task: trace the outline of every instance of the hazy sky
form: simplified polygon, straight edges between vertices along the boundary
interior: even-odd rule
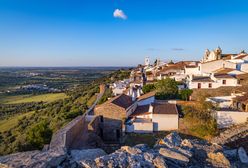
[[[199,60],[203,55],[206,48],[213,49],[220,45],[225,53],[236,53],[242,50],[248,50],[248,0],[0,0],[0,66],[118,66],[135,65],[138,63],[143,63],[144,57],[148,55],[151,59],[158,58],[165,60]]]

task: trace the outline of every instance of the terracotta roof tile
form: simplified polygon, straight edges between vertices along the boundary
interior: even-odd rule
[[[228,74],[224,73],[220,74],[222,73],[218,73],[213,75],[215,76],[213,77],[218,78],[236,78]]]
[[[210,77],[206,76],[193,76],[192,82],[214,82]]]
[[[144,105],[142,106],[138,106],[134,112],[129,116],[132,117],[133,117],[141,115],[149,114],[149,105]]]
[[[142,100],[155,96],[156,91],[153,91],[149,92],[143,95],[138,98],[138,101]]]
[[[133,104],[132,97],[129,96],[124,94],[120,94],[122,95],[117,96],[112,99],[111,99],[105,103],[111,103],[121,107],[125,109],[126,109],[132,105]]]

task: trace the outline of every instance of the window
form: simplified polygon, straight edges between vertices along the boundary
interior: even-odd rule
[[[202,88],[201,87],[201,83],[198,83],[198,89]]]
[[[226,84],[226,80],[223,80],[222,83],[224,86]]]
[[[212,88],[212,83],[209,83],[209,88]]]

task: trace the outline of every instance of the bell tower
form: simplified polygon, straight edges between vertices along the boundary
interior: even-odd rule
[[[146,57],[145,60],[145,66],[149,66],[150,64],[150,62],[149,57]]]

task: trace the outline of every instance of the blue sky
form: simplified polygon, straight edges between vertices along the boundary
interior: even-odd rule
[[[206,48],[213,49],[220,45],[225,53],[236,53],[242,50],[248,50],[247,42],[248,36],[248,1],[246,0],[172,0],[0,0],[0,66],[132,66],[143,62],[145,56],[149,56],[152,59],[159,58],[162,60],[200,60]],[[119,9],[118,17],[114,17],[113,14],[116,9]],[[126,17],[121,17],[123,13]]]

